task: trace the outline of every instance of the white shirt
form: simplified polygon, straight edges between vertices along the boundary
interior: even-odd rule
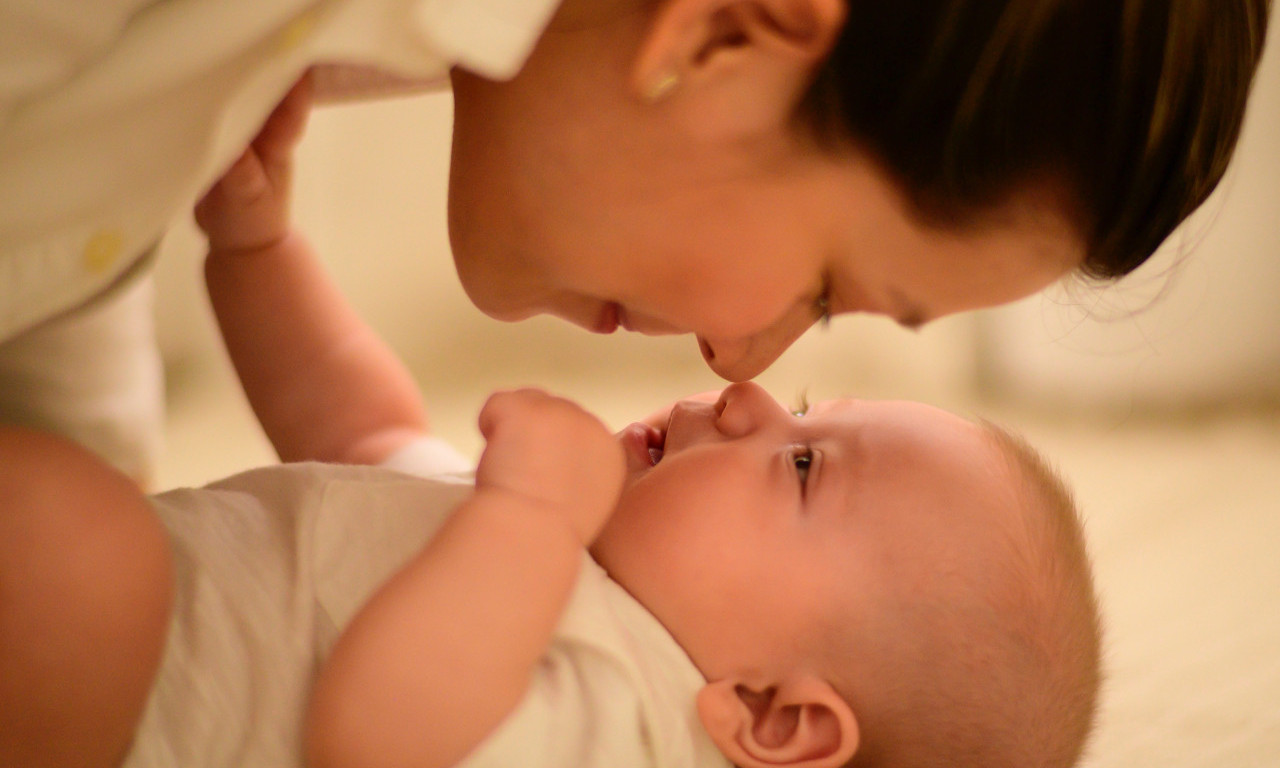
[[[62,0],[0,0],[0,341],[53,315],[82,303],[124,276],[133,262],[158,240],[170,221],[185,212],[242,151],[276,103],[308,67],[321,63],[350,63],[375,68],[421,85],[433,80],[443,85],[449,67],[456,64],[492,78],[507,78],[519,71],[559,0]]]

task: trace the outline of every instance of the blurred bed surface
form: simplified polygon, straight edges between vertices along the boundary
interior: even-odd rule
[[[1118,428],[1101,435],[1088,430],[1036,429],[1039,444],[1054,455],[1075,486],[1086,515],[1107,628],[1107,680],[1099,732],[1087,765],[1102,768],[1161,766],[1167,768],[1262,767],[1280,764],[1280,586],[1280,419],[1238,417],[1197,423]]]

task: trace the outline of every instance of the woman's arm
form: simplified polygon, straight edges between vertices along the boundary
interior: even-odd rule
[[[494,395],[481,413],[481,429],[489,441],[477,473],[477,492],[455,512],[419,555],[379,590],[345,630],[318,677],[309,713],[307,755],[314,768],[414,766],[420,768],[453,765],[478,745],[520,701],[572,591],[584,551],[614,507],[624,473],[620,446],[599,421],[571,403],[532,390]]]
[[[205,266],[206,285],[227,349],[254,412],[282,461],[313,460],[376,464],[413,437],[427,431],[427,419],[415,381],[395,355],[350,306],[329,277],[304,236],[290,226],[289,211],[292,153],[302,133],[311,101],[311,82],[306,78],[280,103],[248,150],[198,204],[195,217],[210,241]]]

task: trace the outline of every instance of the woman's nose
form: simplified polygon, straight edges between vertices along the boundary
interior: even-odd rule
[[[785,346],[777,349],[766,350],[753,343],[752,339],[732,340],[711,340],[699,338],[700,350],[708,366],[718,375],[727,380],[737,382],[749,380],[768,368],[785,349]]]
[[[797,316],[787,316],[768,328],[754,335],[733,339],[698,337],[700,350],[708,366],[717,374],[727,380],[738,382],[747,381],[765,370],[803,334],[813,323],[813,317],[803,313]]]
[[[716,427],[719,432],[727,437],[736,438],[751,434],[778,417],[785,416],[785,412],[777,402],[760,386],[752,382],[734,383],[723,390],[715,406],[717,415]]]

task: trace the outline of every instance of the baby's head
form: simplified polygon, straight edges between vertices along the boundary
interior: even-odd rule
[[[684,401],[674,406],[665,430],[635,424],[621,434],[628,448],[628,476],[618,508],[591,549],[596,560],[664,624],[709,681],[698,697],[699,716],[719,748],[739,766],[1027,766],[1067,766],[1076,760],[1091,726],[1098,685],[1098,618],[1081,530],[1068,491],[1025,444],[1001,431],[919,403],[831,401],[794,416],[752,383],[727,387],[716,402]]]

